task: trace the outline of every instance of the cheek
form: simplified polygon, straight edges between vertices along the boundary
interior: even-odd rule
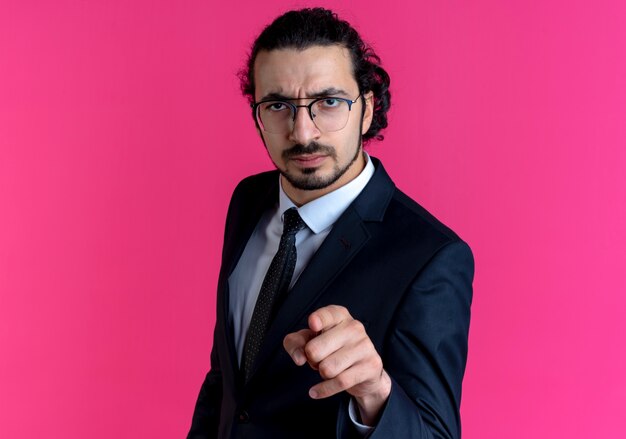
[[[350,132],[349,138],[346,139],[348,149],[352,152],[354,150],[355,146],[359,146],[362,133],[361,132],[361,127],[360,120],[357,120]]]
[[[266,149],[274,161],[281,159],[282,152],[285,148],[285,143],[283,140],[271,135],[266,134],[262,135],[263,139]]]

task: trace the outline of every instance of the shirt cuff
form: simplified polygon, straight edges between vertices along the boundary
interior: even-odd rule
[[[348,409],[350,419],[356,429],[358,433],[364,436],[371,432],[375,427],[365,425],[357,421],[360,418],[357,412],[357,408],[354,399],[350,398]]]

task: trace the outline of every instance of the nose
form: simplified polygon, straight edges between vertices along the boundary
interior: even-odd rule
[[[293,142],[298,143],[302,145],[306,145],[312,141],[318,139],[321,134],[311,118],[307,108],[303,106],[304,107],[297,107],[292,129],[288,138]]]

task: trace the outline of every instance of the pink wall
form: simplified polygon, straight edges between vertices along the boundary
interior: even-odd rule
[[[214,315],[214,296],[225,210],[231,190],[241,177],[270,167],[238,90],[235,75],[254,36],[268,20],[288,7],[307,5],[303,1],[265,2],[154,1],[4,0],[0,3],[0,438],[171,438],[184,436],[208,361]],[[393,78],[394,107],[386,140],[369,151],[382,159],[398,185],[459,232],[473,246],[477,263],[470,352],[463,402],[464,438],[620,438],[626,429],[623,400],[626,393],[626,274],[626,127],[626,9],[623,1],[385,1],[321,1],[343,13],[377,48]]]

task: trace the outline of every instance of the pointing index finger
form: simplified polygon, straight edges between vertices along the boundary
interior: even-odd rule
[[[328,305],[330,306],[322,307],[315,311],[309,316],[308,323],[311,330],[317,333],[323,332],[328,330],[339,324],[345,320],[351,317],[346,308],[338,305]]]

